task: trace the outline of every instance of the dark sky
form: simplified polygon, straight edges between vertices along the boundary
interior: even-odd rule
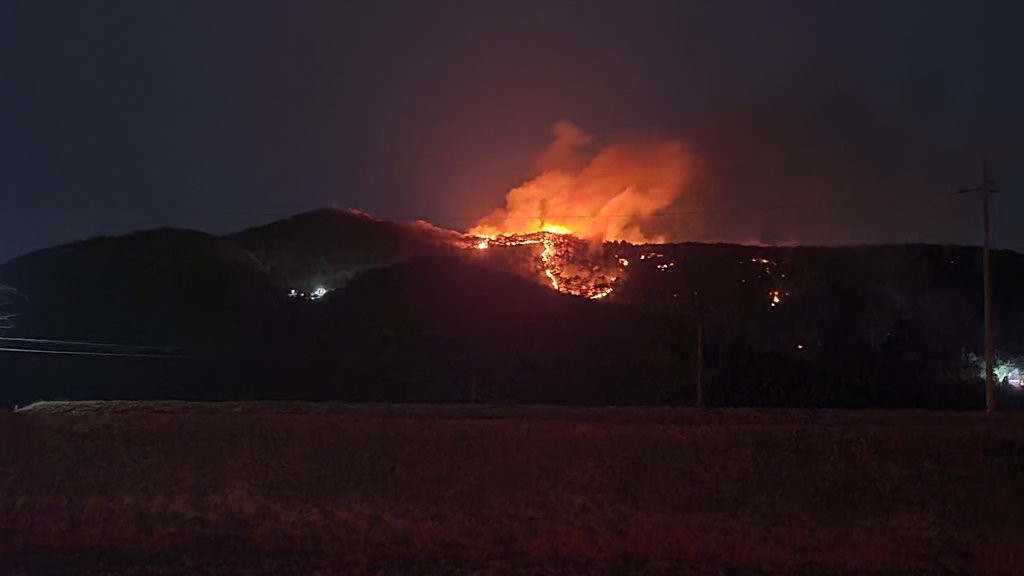
[[[976,243],[980,240],[980,199],[943,193],[976,184],[982,150],[988,150],[997,184],[1008,192],[995,198],[994,243],[1024,251],[1024,116],[1024,2],[877,1],[531,2],[266,1],[56,2],[0,2],[0,261],[25,251],[89,236],[171,225],[222,233],[330,204],[349,206],[383,217],[426,218],[438,224],[462,229],[497,206],[548,143],[552,124],[566,119],[603,138],[638,132],[669,134],[689,141],[707,166],[702,186],[679,205],[684,214],[657,225],[693,238],[777,242],[841,243],[914,241]]]

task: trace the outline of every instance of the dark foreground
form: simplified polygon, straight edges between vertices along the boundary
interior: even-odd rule
[[[634,562],[627,558],[619,562],[571,561],[563,559],[539,561],[520,558],[479,561],[442,560],[419,557],[400,558],[360,563],[330,555],[319,555],[258,552],[233,556],[182,554],[135,555],[94,550],[70,555],[55,555],[48,551],[19,555],[0,560],[0,571],[6,575],[70,574],[86,576],[163,575],[198,576],[247,576],[251,575],[300,576],[312,575],[323,576],[349,575],[388,576],[422,575],[427,576],[910,576],[951,576],[950,571],[908,570],[899,569],[860,571],[842,571],[815,564],[785,569],[764,569],[746,566],[703,565],[690,562]]]
[[[719,410],[310,404],[52,403],[0,415],[0,574],[563,574],[1019,574],[1024,563],[1024,417],[963,413]]]

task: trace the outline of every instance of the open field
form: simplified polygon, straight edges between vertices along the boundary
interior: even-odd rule
[[[59,572],[53,561],[89,573],[144,572],[140,565],[163,566],[162,573],[615,573],[688,574],[739,568],[771,572],[834,573],[869,571],[1019,573],[1024,563],[1024,415],[968,413],[529,407],[243,403],[208,404],[83,402],[37,404],[0,418],[0,572]],[[296,553],[313,564],[295,564]],[[221,568],[208,572],[215,557]]]

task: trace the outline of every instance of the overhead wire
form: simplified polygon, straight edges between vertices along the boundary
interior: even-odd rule
[[[63,350],[55,350],[9,347],[0,347],[0,352],[23,353],[66,355],[93,356],[118,357],[156,358],[175,359],[180,359],[191,358],[187,355],[169,354],[128,353]]]
[[[174,353],[181,350],[177,347],[98,342],[25,337],[16,337],[0,336],[0,343],[21,343],[30,344],[35,346],[0,346],[0,352],[65,355],[151,358],[186,358],[190,356]],[[64,348],[46,348],[39,346],[55,345]],[[85,348],[85,350],[67,349],[70,348]]]
[[[37,343],[48,344],[56,344],[87,347],[133,348],[138,349],[161,350],[172,351],[179,349],[175,347],[148,345],[108,343],[102,342],[84,341],[64,340],[40,338],[18,337],[8,337],[0,336],[0,341]]]

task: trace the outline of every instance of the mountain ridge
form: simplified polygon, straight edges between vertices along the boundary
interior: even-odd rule
[[[96,361],[79,358],[32,360],[21,354],[0,354],[0,372],[10,384],[0,390],[0,405],[53,397],[162,399],[286,399],[609,404],[683,404],[695,401],[696,326],[703,326],[705,399],[717,405],[770,405],[836,407],[976,407],[981,337],[981,256],[979,248],[920,244],[840,247],[777,247],[692,243],[650,245],[604,244],[605,255],[629,261],[610,298],[596,302],[557,293],[531,276],[535,246],[474,250],[459,233],[430,226],[383,221],[355,212],[328,208],[221,237],[188,230],[163,229],[88,240],[34,252],[0,264],[0,281],[25,293],[8,307],[19,316],[7,335],[178,347],[192,358],[160,371],[141,361],[131,377],[122,374],[116,361],[99,370]],[[1014,251],[993,251],[994,316],[999,360],[1009,366],[1024,354],[1024,293],[1024,257]],[[289,297],[316,288],[325,288],[320,300]]]

